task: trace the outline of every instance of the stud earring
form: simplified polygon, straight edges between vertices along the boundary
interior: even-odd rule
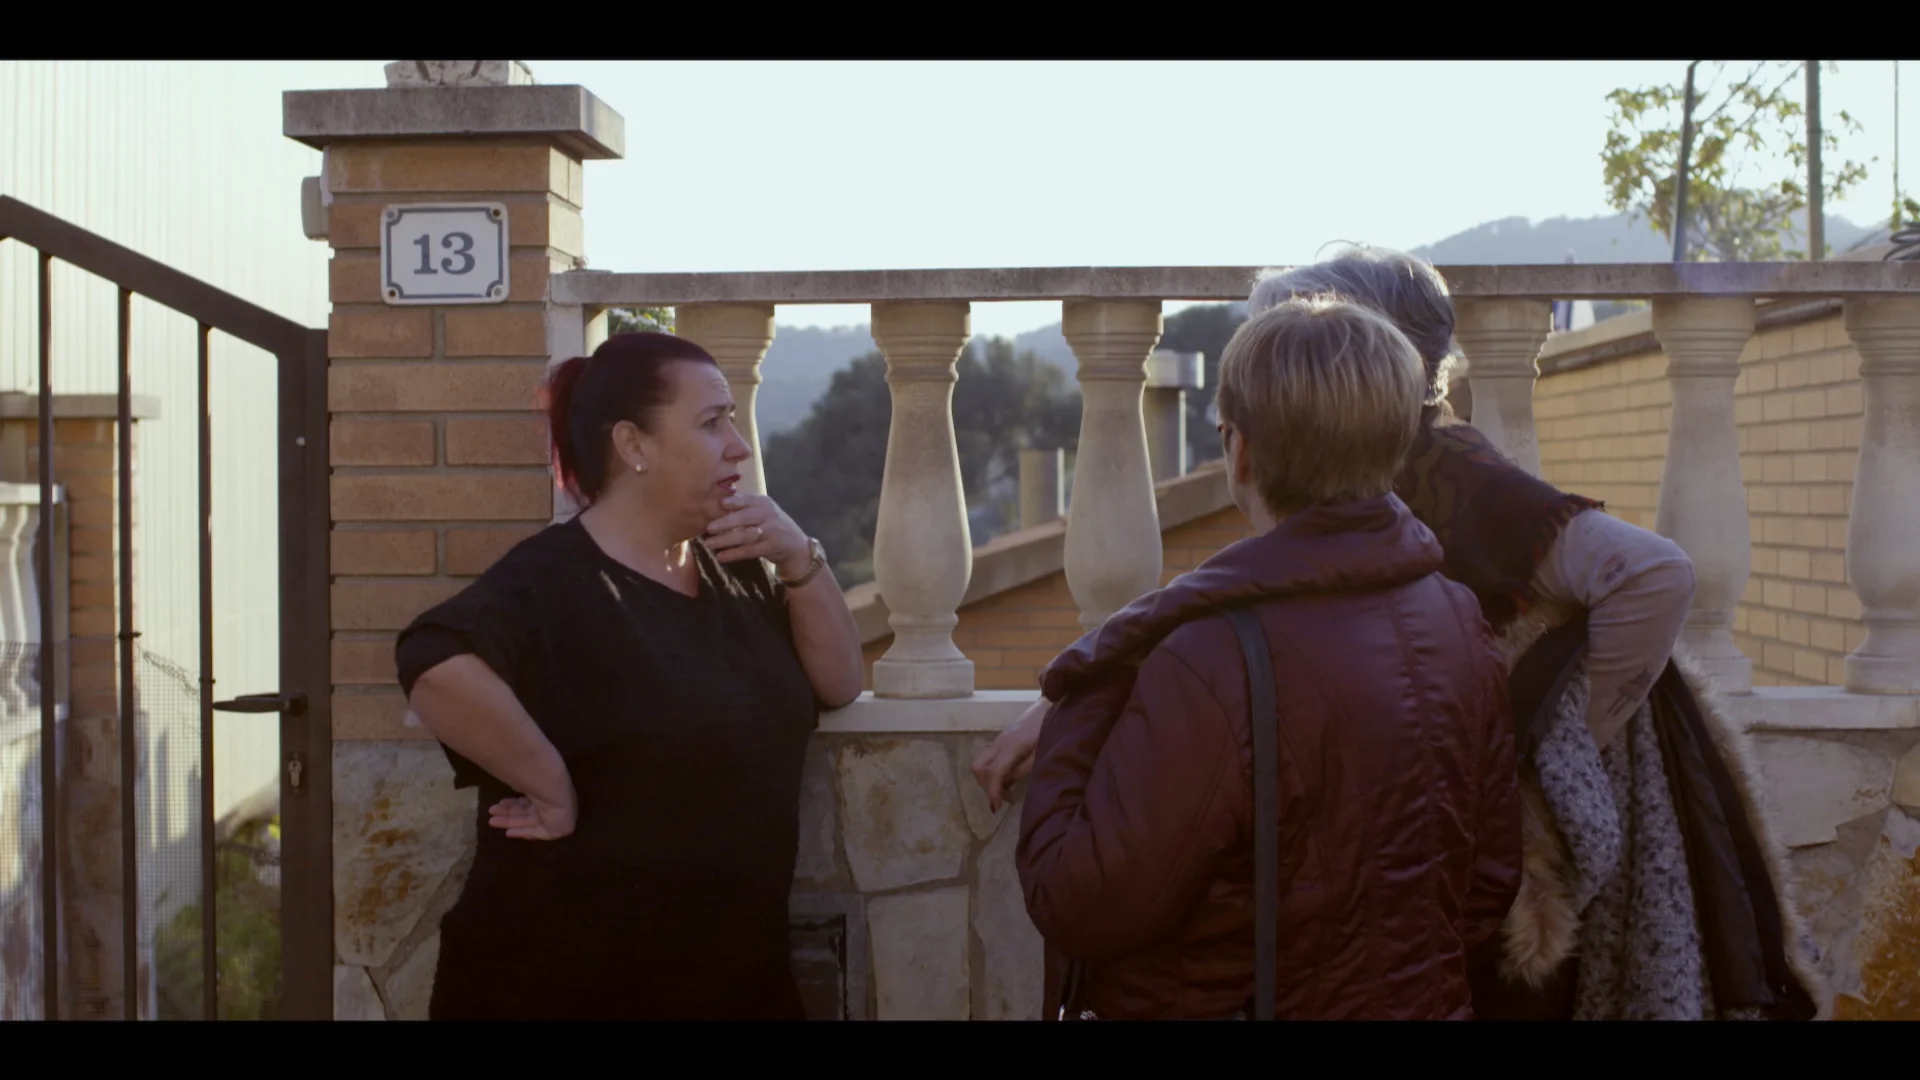
[[[644,474],[646,470],[646,467],[644,463],[635,463],[635,469],[636,473]]]

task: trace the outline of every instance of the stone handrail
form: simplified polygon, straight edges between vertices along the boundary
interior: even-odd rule
[[[611,307],[674,306],[681,333],[710,346],[736,388],[756,450],[750,405],[779,304],[870,303],[874,338],[887,358],[894,408],[875,546],[877,587],[886,600],[894,643],[875,667],[873,695],[830,723],[863,731],[870,699],[976,699],[972,665],[952,642],[956,613],[968,591],[973,559],[950,408],[956,361],[969,336],[971,302],[1059,300],[1085,403],[1065,561],[1068,586],[1088,628],[1158,582],[1163,555],[1142,410],[1148,358],[1160,338],[1160,301],[1243,301],[1259,271],[1248,267],[1144,267],[679,274],[563,273],[552,278],[553,301],[577,308],[586,320]],[[1733,406],[1739,356],[1754,331],[1756,300],[1838,301],[1862,363],[1866,410],[1847,555],[1848,573],[1863,606],[1866,638],[1847,659],[1847,691],[1863,694],[1920,694],[1920,480],[1920,265],[1884,262],[1441,267],[1458,306],[1457,340],[1470,365],[1475,423],[1525,468],[1540,470],[1532,393],[1555,299],[1651,299],[1653,335],[1666,355],[1674,405],[1656,527],[1686,549],[1696,569],[1696,599],[1682,639],[1726,693],[1751,692],[1751,664],[1731,639],[1733,616],[1749,576],[1751,547]],[[981,711],[934,708],[927,716],[978,716],[973,730],[990,730],[1011,718],[997,694]]]
[[[750,304],[844,304],[901,301],[963,301],[1002,302],[1088,299],[1109,300],[1238,301],[1246,299],[1260,267],[1079,267],[699,273],[619,273],[597,270],[570,271],[552,278],[553,302],[595,308],[686,305],[724,302]],[[1872,294],[1911,294],[1916,288],[1912,263],[1836,262],[1763,263],[1467,265],[1438,267],[1454,296],[1487,299],[1649,299],[1665,296],[1820,297]]]

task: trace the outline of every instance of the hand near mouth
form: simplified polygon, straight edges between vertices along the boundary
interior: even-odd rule
[[[768,496],[752,494],[728,494],[721,502],[726,514],[710,523],[705,540],[719,561],[726,563],[752,558],[765,558],[772,563],[783,578],[797,578],[804,574],[811,561],[810,541],[793,520]]]

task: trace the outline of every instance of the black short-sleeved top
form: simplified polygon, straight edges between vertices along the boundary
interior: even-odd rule
[[[444,920],[433,1012],[445,1016],[741,1016],[790,1000],[786,918],[798,837],[799,788],[806,746],[820,706],[795,652],[783,589],[761,560],[722,565],[696,540],[699,595],[680,594],[607,556],[576,519],[549,527],[515,547],[467,589],[419,617],[396,642],[398,676],[408,694],[421,674],[452,656],[474,653],[504,679],[564,759],[580,801],[576,832],[558,841],[513,840],[488,824],[488,806],[516,792],[448,748],[457,785],[479,788],[476,857],[461,898]]]

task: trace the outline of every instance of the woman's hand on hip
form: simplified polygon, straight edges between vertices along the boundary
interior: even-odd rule
[[[561,803],[551,803],[537,798],[522,796],[502,800],[489,808],[491,826],[503,830],[509,838],[539,840],[557,840],[570,835],[575,829],[577,813],[577,798],[570,787]]]
[[[805,574],[811,559],[810,540],[792,519],[768,496],[756,494],[739,494],[727,497],[722,505],[730,512],[710,523],[706,538],[707,545],[723,563],[763,557],[772,563],[783,578],[797,578]]]

